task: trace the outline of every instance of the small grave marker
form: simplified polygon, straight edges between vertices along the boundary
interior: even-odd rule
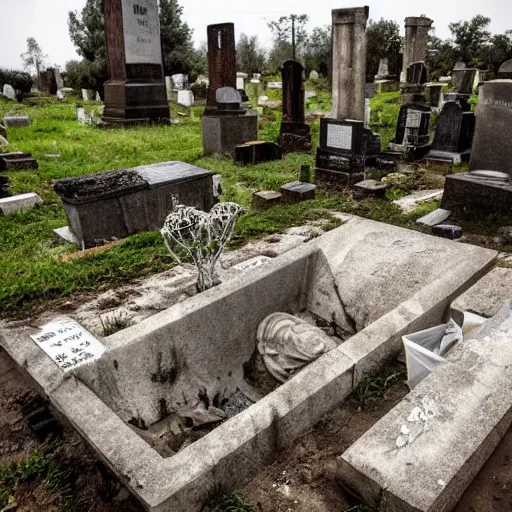
[[[62,371],[67,372],[85,363],[99,358],[104,353],[105,348],[96,338],[77,322],[68,317],[60,317],[42,326],[40,332],[31,336],[33,340],[59,367]]]

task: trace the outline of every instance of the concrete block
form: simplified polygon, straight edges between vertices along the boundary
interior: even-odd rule
[[[449,362],[441,366],[424,380],[391,411],[352,445],[338,460],[338,476],[343,483],[358,494],[369,504],[384,512],[435,512],[452,510],[469,484],[482,467],[512,423],[512,376],[507,369],[512,363],[512,322],[509,309],[506,316],[499,315],[476,333],[474,339],[468,340],[454,348],[447,357]]]
[[[294,181],[281,186],[281,191],[283,202],[288,203],[295,203],[307,200],[311,200],[315,198],[315,191],[318,186],[310,183],[303,183],[299,181]]]
[[[461,325],[464,311],[472,312],[484,317],[489,318],[495,315],[502,306],[504,302],[512,297],[512,269],[508,268],[496,267],[483,277],[463,294],[453,301],[450,308],[452,317]]]
[[[202,120],[203,144],[205,156],[217,153],[223,155],[233,156],[234,150],[237,145],[253,140],[257,140],[258,134],[257,115],[227,115],[223,116],[203,115]]]
[[[252,206],[254,210],[264,210],[269,208],[275,205],[280,203],[282,198],[282,194],[278,192],[272,191],[259,191],[253,193]]]
[[[43,204],[43,201],[39,195],[35,193],[27,193],[0,199],[0,215],[5,215],[21,210],[25,209],[29,209],[33,207],[38,204]]]

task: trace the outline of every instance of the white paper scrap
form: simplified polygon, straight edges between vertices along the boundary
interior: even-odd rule
[[[87,362],[100,358],[106,348],[90,333],[76,321],[68,317],[60,317],[42,326],[40,332],[31,336],[34,341],[65,373]]]

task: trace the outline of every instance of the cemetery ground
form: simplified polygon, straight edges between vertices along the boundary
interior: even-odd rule
[[[394,179],[385,199],[367,199],[347,190],[317,190],[317,199],[294,205],[280,205],[263,212],[250,211],[252,192],[266,189],[279,190],[280,185],[297,179],[301,163],[314,166],[314,154],[290,154],[282,160],[243,168],[224,158],[203,158],[202,153],[200,108],[192,108],[193,118],[179,117],[180,125],[139,127],[113,131],[77,123],[74,100],[37,99],[20,105],[0,99],[0,118],[12,111],[29,114],[33,122],[28,128],[9,128],[9,151],[30,152],[39,162],[39,171],[9,171],[13,193],[36,192],[44,199],[44,205],[0,218],[0,317],[2,321],[20,320],[36,324],[36,316],[45,311],[62,312],[72,303],[74,307],[107,290],[144,281],[172,268],[173,264],[158,232],[136,234],[116,245],[76,258],[65,258],[78,248],[59,240],[52,230],[66,225],[67,219],[51,184],[54,179],[171,160],[186,161],[222,174],[223,200],[236,201],[249,210],[239,221],[230,248],[236,250],[257,239],[272,244],[289,228],[316,222],[308,237],[314,237],[342,222],[334,213],[343,212],[427,232],[415,220],[438,207],[439,201],[430,201],[408,214],[391,201],[416,190],[442,189],[445,173],[464,171],[463,167],[452,169],[405,165]],[[393,362],[378,376],[366,379],[346,403],[332,412],[257,475],[240,494],[214,496],[205,510],[288,512],[371,511],[339,487],[332,477],[332,461],[407,394],[403,363]],[[20,511],[133,511],[140,510],[72,429],[64,426],[63,436],[42,442],[28,429],[23,407],[36,393],[30,386],[14,378],[15,372],[0,352],[0,510],[11,501],[17,502]],[[456,511],[495,511],[512,509],[512,462],[512,434],[508,434],[465,494]],[[464,241],[512,253],[512,240],[498,230],[506,221],[496,218],[457,222],[465,228]],[[372,99],[374,127],[382,129],[383,143],[390,139],[389,128],[395,125],[399,106],[395,92]],[[260,125],[260,139],[276,140],[279,130],[279,112],[265,109]],[[318,140],[318,120],[312,122],[312,141]],[[384,174],[369,170],[369,177],[381,178]],[[91,101],[88,110],[98,107]]]

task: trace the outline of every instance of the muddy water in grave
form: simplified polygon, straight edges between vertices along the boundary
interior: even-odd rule
[[[187,409],[169,413],[166,409],[165,400],[162,401],[161,420],[147,428],[140,428],[140,425],[129,425],[132,429],[163,457],[170,457],[209,433],[222,423],[253,405],[258,400],[254,397],[262,398],[279,387],[282,383],[273,376],[267,369],[261,356],[256,347],[250,360],[244,364],[244,377],[248,389],[243,392],[239,390],[227,399],[222,399],[217,396],[210,400],[206,392],[198,394],[200,401],[198,405]],[[312,325],[319,328],[339,345],[348,339],[340,333],[334,323],[329,323],[307,311],[294,315]]]

